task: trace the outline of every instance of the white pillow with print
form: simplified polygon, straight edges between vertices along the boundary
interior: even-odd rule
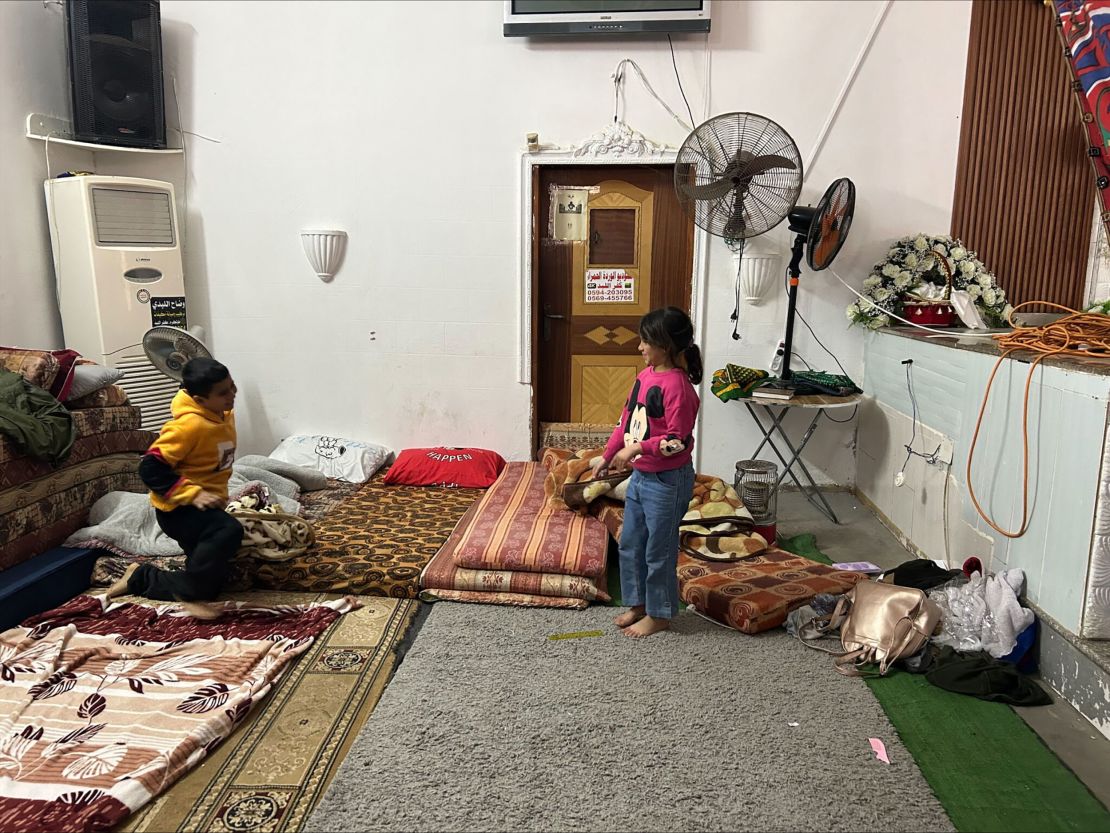
[[[326,435],[298,435],[283,439],[269,456],[280,461],[309,467],[319,470],[328,477],[355,483],[363,483],[384,465],[391,455],[390,449],[380,445]]]

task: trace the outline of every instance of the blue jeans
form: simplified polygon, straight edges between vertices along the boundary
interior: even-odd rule
[[[677,575],[677,562],[679,546],[679,522],[687,511],[695,480],[693,466],[689,463],[680,468],[661,472],[632,471],[627,492],[619,549],[619,562],[621,574],[621,590],[624,604],[634,607],[643,606],[647,615],[655,618],[670,619],[677,615],[679,608],[679,593]]]

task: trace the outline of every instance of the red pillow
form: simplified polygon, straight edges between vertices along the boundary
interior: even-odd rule
[[[494,482],[506,464],[504,459],[494,451],[477,448],[459,448],[435,447],[402,450],[384,478],[384,483],[415,486],[439,486],[473,488],[487,488]]]

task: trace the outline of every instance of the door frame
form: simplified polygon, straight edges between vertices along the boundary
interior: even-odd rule
[[[518,239],[519,274],[518,383],[530,386],[529,448],[535,451],[537,438],[536,391],[537,362],[535,358],[538,315],[534,300],[538,294],[538,265],[533,258],[537,229],[533,225],[534,200],[536,196],[533,192],[533,167],[582,166],[615,167],[657,165],[674,165],[678,149],[662,149],[647,141],[628,147],[609,147],[614,156],[583,153],[590,145],[585,145],[582,149],[525,151],[520,155],[520,209]],[[706,316],[702,307],[706,298],[708,233],[695,224],[691,279],[690,313],[694,323],[695,341],[704,348]],[[699,467],[703,420],[698,420],[695,432],[694,465]]]

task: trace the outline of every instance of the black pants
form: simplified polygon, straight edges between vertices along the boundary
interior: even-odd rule
[[[151,599],[170,601],[193,601],[214,599],[219,593],[227,578],[232,560],[241,544],[243,530],[239,522],[226,512],[218,509],[201,510],[193,506],[181,506],[169,512],[155,510],[158,524],[165,533],[179,543],[187,557],[184,571],[165,571],[145,562],[129,579],[127,592]]]

